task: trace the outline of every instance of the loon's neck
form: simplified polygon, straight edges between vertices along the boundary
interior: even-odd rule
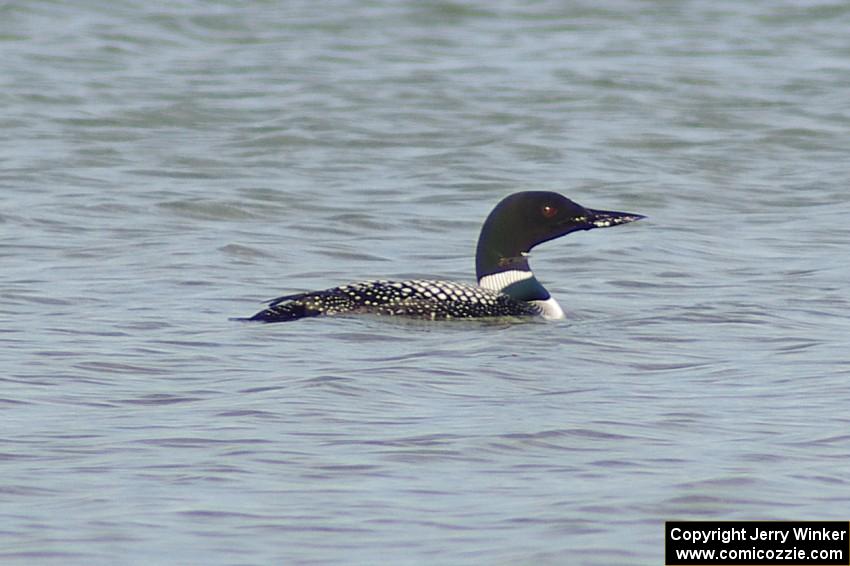
[[[536,278],[531,270],[510,269],[493,273],[480,277],[478,281],[479,286],[506,294],[517,300],[532,303],[538,307],[542,316],[547,319],[561,319],[565,317],[564,311],[557,302]]]
[[[528,263],[529,247],[520,245],[520,240],[512,236],[511,230],[505,229],[493,221],[491,215],[482,227],[476,252],[476,273],[479,286],[504,293],[515,299],[523,301],[545,301],[551,298],[550,294],[535,277]]]
[[[528,301],[537,300],[546,300],[550,298],[550,294],[536,278],[528,265],[526,258],[522,257],[508,267],[483,274],[479,272],[478,281],[479,286],[496,291],[502,292],[518,300]]]

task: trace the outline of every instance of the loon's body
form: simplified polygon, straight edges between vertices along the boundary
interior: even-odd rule
[[[565,235],[574,231],[613,226],[639,220],[644,216],[630,213],[587,209],[559,194],[551,192],[529,191],[509,195],[497,205],[485,221],[479,238],[476,256],[477,285],[435,280],[409,280],[399,281],[379,280],[359,282],[324,290],[283,296],[271,301],[268,307],[247,320],[266,322],[282,322],[323,315],[356,314],[366,313],[429,319],[457,319],[493,317],[540,316],[549,319],[564,318],[563,310],[534,276],[527,262],[528,252],[536,245]]]
[[[254,316],[251,320],[278,322],[319,315],[351,314],[366,313],[417,318],[440,319],[521,316],[542,314],[541,308],[529,302],[519,301],[503,293],[477,286],[447,281],[433,280],[410,280],[400,281],[379,280],[354,283],[335,288],[280,297],[271,302],[268,308]]]

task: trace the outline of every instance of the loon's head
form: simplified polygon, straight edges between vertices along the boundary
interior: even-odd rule
[[[526,191],[512,194],[498,203],[485,221],[480,234],[476,256],[476,270],[479,284],[486,287],[501,290],[520,300],[549,300],[549,294],[533,277],[525,256],[538,244],[581,230],[609,227],[639,220],[644,216],[632,213],[598,210],[586,208],[557,193],[541,191]]]

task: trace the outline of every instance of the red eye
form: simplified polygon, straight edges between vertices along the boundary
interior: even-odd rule
[[[550,205],[544,205],[541,209],[541,214],[546,218],[552,218],[558,213],[558,209]]]

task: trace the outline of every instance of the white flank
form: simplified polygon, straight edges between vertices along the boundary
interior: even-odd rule
[[[519,281],[530,279],[534,276],[531,271],[519,270],[510,270],[484,276],[479,281],[479,286],[496,291],[501,291],[506,287]]]
[[[554,298],[551,297],[546,300],[539,300],[529,301],[541,309],[541,316],[546,319],[553,320],[561,319],[565,318],[565,313]]]

